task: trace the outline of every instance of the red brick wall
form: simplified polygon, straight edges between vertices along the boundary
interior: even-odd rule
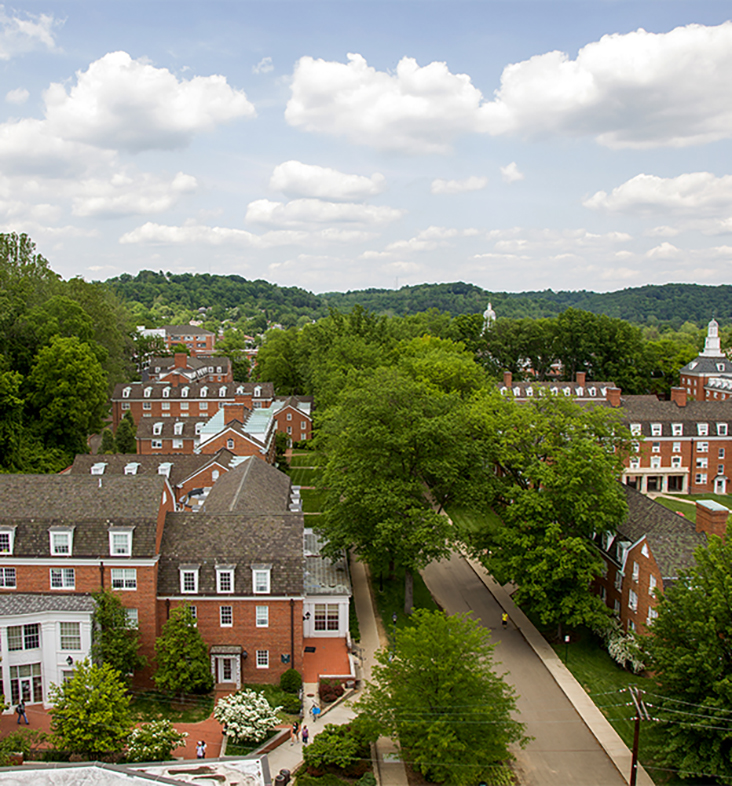
[[[168,454],[179,454],[190,455],[194,454],[195,440],[192,438],[177,437],[183,440],[183,446],[179,448],[173,448],[173,438],[168,439],[162,438],[162,448],[152,448],[152,439],[137,439],[137,453],[141,455]]]
[[[229,450],[238,456],[255,456],[267,460],[260,451],[260,447],[240,435],[233,432],[225,432],[201,447],[201,453],[208,455],[212,455],[223,449]],[[234,444],[233,448],[229,448],[227,444],[229,439],[234,439]]]
[[[287,426],[291,427],[292,433],[289,435],[293,441],[300,441],[302,438],[301,434],[304,430],[306,434],[305,439],[311,439],[311,420],[293,407],[286,407],[278,412],[274,417],[277,425],[277,430],[283,433],[287,433]],[[288,414],[292,415],[291,420],[286,419]],[[301,428],[304,422],[305,428]]]

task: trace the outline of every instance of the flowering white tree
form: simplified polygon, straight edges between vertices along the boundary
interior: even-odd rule
[[[272,707],[263,695],[250,689],[246,689],[221,699],[217,702],[214,712],[214,717],[225,726],[227,736],[236,741],[262,741],[270,730],[281,721],[276,714],[282,707]]]
[[[180,732],[175,729],[170,721],[166,719],[153,721],[133,730],[128,739],[128,747],[127,760],[133,762],[160,761],[170,759],[173,750],[183,744],[187,736],[187,732]]]

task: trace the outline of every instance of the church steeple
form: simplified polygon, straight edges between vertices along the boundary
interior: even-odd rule
[[[708,330],[704,349],[700,356],[705,357],[725,357],[725,356],[721,349],[721,344],[718,329],[718,324],[714,318],[708,323]]]

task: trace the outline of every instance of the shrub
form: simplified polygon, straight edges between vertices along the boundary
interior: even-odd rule
[[[302,676],[296,669],[290,668],[281,675],[280,682],[280,688],[287,693],[297,694],[302,686]]]
[[[47,737],[46,733],[34,730],[18,730],[10,733],[0,741],[0,766],[9,766],[15,763],[11,754],[18,753],[22,753],[24,758],[27,759]]]
[[[361,777],[370,767],[370,750],[369,745],[376,737],[370,733],[369,723],[360,718],[356,718],[351,723],[340,726],[328,724],[324,728],[303,751],[303,757],[309,773],[313,775],[321,773],[330,768],[336,768],[350,777]]]
[[[173,726],[169,719],[152,721],[133,730],[128,739],[128,747],[127,760],[131,762],[163,761],[171,758],[172,751],[183,744],[188,734],[184,732],[178,732]]]
[[[265,739],[270,729],[280,722],[276,713],[282,707],[272,707],[263,695],[253,690],[246,689],[219,700],[214,710],[214,716],[225,728],[227,735],[236,741],[260,741]]]
[[[321,702],[330,703],[341,697],[344,693],[344,689],[341,683],[336,680],[323,679],[320,683],[319,688],[319,693]]]
[[[373,772],[369,771],[362,776],[355,784],[354,786],[377,786],[376,779]]]
[[[286,713],[293,715],[298,715],[302,708],[302,703],[298,695],[285,694],[281,702],[281,709]]]

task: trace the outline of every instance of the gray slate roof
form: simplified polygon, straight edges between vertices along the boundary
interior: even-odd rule
[[[98,455],[77,455],[70,469],[70,475],[90,475],[92,466],[99,463],[106,463],[103,476],[125,475],[125,467],[133,463],[138,464],[135,476],[158,476],[158,466],[167,463],[171,464],[169,479],[172,486],[178,486],[191,476],[211,464],[216,463],[225,468],[229,467],[235,455],[224,448],[214,455],[158,454],[152,455],[130,454]]]
[[[28,593],[14,594],[0,594],[0,617],[30,613],[53,612],[93,612],[95,605],[93,598],[88,594],[32,594]]]
[[[155,555],[155,537],[158,514],[167,480],[161,476],[115,476],[105,477],[74,475],[0,475],[0,525],[17,525],[13,552],[14,556],[36,557],[50,554],[49,526],[75,526],[73,541],[73,555],[95,557],[109,555],[108,528],[112,526],[134,526],[132,557],[147,557]]]
[[[271,595],[301,595],[303,591],[303,515],[296,513],[267,514],[252,516],[231,514],[225,515],[212,515],[201,513],[169,513],[166,518],[158,574],[158,596],[180,595],[179,567],[193,563],[199,566],[199,595],[216,596],[224,602],[227,596],[216,592],[216,565],[236,565],[234,595],[252,595],[252,566],[271,563]],[[191,601],[195,603],[195,595],[191,595]]]
[[[176,386],[172,385],[168,382],[143,382],[118,383],[115,387],[112,396],[112,400],[128,401],[139,400],[207,400],[230,399],[244,395],[251,396],[257,400],[274,399],[274,388],[272,383],[213,382],[201,381],[194,381]],[[220,397],[219,391],[221,387],[226,388],[226,396]],[[254,397],[255,386],[261,388],[260,396]],[[207,387],[207,395],[202,398],[200,390]],[[126,388],[130,389],[128,397],[123,397],[123,392]],[[150,387],[150,394],[146,397],[143,392]],[[187,397],[182,395],[183,389],[188,389]],[[167,396],[162,394],[167,390]]]
[[[251,456],[219,478],[208,496],[205,505],[205,514],[257,514],[269,512],[282,513],[288,511],[291,485],[290,477],[256,456]]]
[[[216,334],[200,326],[188,325],[168,325],[163,327],[167,335],[174,336],[190,335],[205,336],[214,336]]]
[[[144,417],[140,419],[136,433],[137,439],[172,439],[176,438],[181,439],[195,439],[196,435],[195,431],[197,423],[205,423],[210,419],[210,415],[206,417],[173,418],[169,417]],[[183,423],[182,434],[175,434],[175,423]],[[154,426],[159,423],[162,424],[161,434],[154,434]]]
[[[668,509],[630,487],[623,485],[629,509],[628,519],[618,529],[618,533],[612,548],[615,549],[619,540],[626,540],[634,543],[645,536],[663,577],[664,583],[675,580],[681,572],[689,569],[694,563],[693,553],[696,548],[707,544],[706,534],[696,532],[694,523]]]
[[[732,362],[725,357],[705,357],[700,355],[680,369],[680,374],[701,376],[714,375],[721,373],[732,373]],[[723,364],[723,368],[718,367]]]
[[[345,554],[333,561],[321,555],[323,539],[310,529],[304,531],[305,573],[304,582],[305,594],[310,596],[329,595],[351,595],[351,584]]]
[[[651,437],[650,423],[662,423],[662,436],[672,436],[671,423],[682,423],[684,436],[697,436],[696,423],[709,423],[709,437],[716,435],[716,423],[728,423],[728,433],[732,434],[732,399],[712,401],[687,401],[686,406],[682,407],[671,401],[659,401],[654,395],[622,396],[620,412],[625,423],[640,423],[642,436]]]

